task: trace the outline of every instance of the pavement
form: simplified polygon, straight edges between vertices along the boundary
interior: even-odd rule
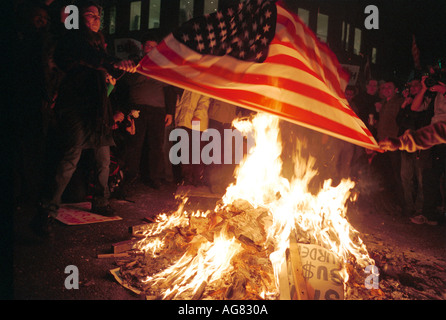
[[[16,210],[13,215],[12,268],[12,291],[9,298],[16,300],[142,300],[143,298],[123,287],[112,277],[110,270],[117,267],[115,258],[97,258],[101,254],[112,253],[112,244],[118,242],[131,239],[129,228],[146,222],[145,218],[154,218],[158,213],[174,211],[180,201],[174,197],[177,191],[177,185],[168,185],[158,191],[141,184],[136,184],[125,200],[112,199],[112,204],[121,220],[73,226],[60,223],[55,224],[53,238],[43,239],[35,235],[28,226],[36,210],[32,208],[24,206]],[[372,200],[360,205],[354,206],[348,217],[352,225],[363,235],[366,246],[368,236],[373,235],[374,240],[379,239],[383,247],[393,247],[397,250],[410,250],[421,254],[424,260],[434,258],[446,262],[446,226],[415,225],[407,218],[393,213],[391,209],[371,204]],[[217,201],[218,197],[201,195],[197,197],[191,197],[187,207],[191,209],[213,209]],[[73,272],[73,265],[78,272],[79,288],[67,288],[66,284]]]
[[[34,234],[29,225],[35,213],[35,209],[28,206],[20,207],[14,214],[13,259],[13,299],[20,300],[135,300],[142,299],[117,283],[109,271],[116,267],[114,258],[98,258],[98,255],[113,253],[111,244],[131,239],[130,227],[146,223],[145,218],[155,217],[159,213],[175,210],[179,202],[175,198],[177,186],[169,185],[158,191],[142,184],[135,185],[126,200],[112,199],[111,204],[121,220],[79,225],[67,225],[57,221],[54,226],[52,237],[45,239]],[[69,266],[74,266],[78,269],[79,283],[79,289],[66,289],[65,280],[72,274]],[[191,206],[214,208],[217,198],[201,197],[189,202]]]

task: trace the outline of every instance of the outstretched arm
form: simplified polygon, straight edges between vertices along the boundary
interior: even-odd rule
[[[418,150],[423,150],[428,149],[435,145],[446,143],[446,121],[440,121],[427,126],[422,128],[416,131],[411,130],[407,130],[401,137],[397,138],[387,138],[379,142],[380,148],[387,151],[403,150],[409,152],[414,152]]]

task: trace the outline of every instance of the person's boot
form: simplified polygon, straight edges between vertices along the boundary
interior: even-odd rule
[[[37,213],[31,221],[30,226],[34,233],[39,236],[44,238],[48,238],[52,236],[54,231],[55,217],[57,216],[58,208],[56,205],[47,205],[39,204],[38,208]]]

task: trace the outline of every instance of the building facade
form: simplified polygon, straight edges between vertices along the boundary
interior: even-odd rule
[[[322,0],[287,0],[283,2],[290,11],[298,14],[301,19],[313,30],[320,40],[326,42],[338,58],[341,64],[348,66],[353,66],[353,70],[357,69],[359,74],[363,74],[365,65],[369,62],[370,69],[379,75],[384,43],[381,40],[379,30],[372,29],[368,30],[365,26],[365,20],[368,16],[365,12],[366,2],[358,1],[336,0],[332,1]],[[150,31],[155,31],[162,37],[166,35],[178,27],[184,22],[194,17],[214,12],[227,6],[239,2],[235,0],[102,0],[100,2],[104,9],[103,16],[103,32],[110,44],[126,39],[140,40],[144,34]],[[113,45],[114,50],[119,50],[119,46]]]

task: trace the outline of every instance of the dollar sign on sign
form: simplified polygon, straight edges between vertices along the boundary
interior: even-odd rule
[[[303,277],[307,279],[312,278],[314,274],[312,270],[315,266],[313,266],[311,262],[307,262],[302,268],[303,268]]]

